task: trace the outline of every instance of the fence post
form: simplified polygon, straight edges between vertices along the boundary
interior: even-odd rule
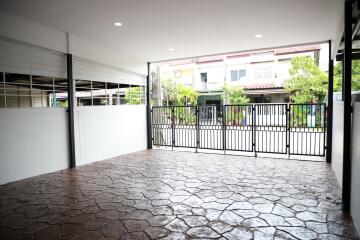
[[[175,115],[174,106],[171,106],[172,118],[171,127],[172,125],[172,150],[174,149],[175,139]]]
[[[196,149],[195,151],[197,154],[199,146],[200,142],[200,138],[199,123],[199,107],[200,106],[196,105],[196,124],[195,128],[196,134]]]
[[[291,119],[290,109],[290,105],[289,102],[286,106],[286,149],[289,160],[290,158],[290,128],[291,122],[290,118]]]
[[[252,145],[254,153],[254,157],[257,157],[256,146],[256,112],[255,105],[253,104],[251,105],[252,113],[252,141],[253,141]]]
[[[153,146],[154,140],[154,133],[155,135],[153,126],[154,116],[153,109],[151,106],[150,111],[150,124],[151,138],[150,136],[151,143],[151,147]]]
[[[222,105],[222,123],[223,139],[223,149],[225,155],[226,152],[226,105]]]

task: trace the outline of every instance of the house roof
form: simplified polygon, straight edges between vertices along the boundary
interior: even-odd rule
[[[305,52],[319,50],[321,49],[321,46],[319,45],[307,45],[305,46],[299,46],[295,47],[283,48],[275,49],[274,52],[277,55],[293,53]]]
[[[197,62],[195,63],[202,64],[216,62],[222,62],[225,56],[229,59],[248,57],[252,54],[259,54],[263,53],[274,52],[275,55],[282,55],[295,53],[315,51],[316,50],[320,50],[321,46],[318,44],[314,45],[309,45],[292,47],[273,49],[261,51],[254,51],[238,52],[226,54],[222,54],[214,55],[183,59],[168,61],[167,61],[161,63],[167,64],[171,66],[191,64]]]
[[[223,61],[225,55],[214,55],[210,56],[199,57],[196,59],[196,63],[203,63],[218,62]]]
[[[275,83],[269,82],[266,82],[262,83],[256,83],[244,85],[243,86],[245,90],[262,89],[281,89],[284,87],[282,86],[276,86]]]

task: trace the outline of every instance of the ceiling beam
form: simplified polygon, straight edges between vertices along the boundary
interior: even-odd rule
[[[360,52],[352,52],[351,57],[352,60],[359,60],[360,58]],[[344,56],[342,53],[336,56],[336,61],[343,61]]]

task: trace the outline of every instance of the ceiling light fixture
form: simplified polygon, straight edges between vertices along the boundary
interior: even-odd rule
[[[264,36],[260,34],[257,34],[253,37],[258,38],[262,38]]]
[[[120,22],[115,22],[114,25],[118,27],[122,26],[122,23]]]
[[[175,48],[170,48],[167,50],[171,51],[175,51]]]

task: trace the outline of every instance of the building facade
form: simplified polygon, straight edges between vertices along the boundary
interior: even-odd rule
[[[327,44],[285,48],[268,50],[217,55],[186,59],[174,61],[163,62],[158,65],[158,77],[160,86],[162,81],[171,80],[186,86],[192,86],[199,93],[198,104],[226,104],[223,95],[223,89],[225,84],[228,86],[239,86],[243,87],[247,96],[252,103],[288,103],[290,99],[284,88],[286,80],[290,78],[289,71],[291,65],[291,61],[294,57],[303,56],[314,58],[316,62],[322,69],[326,71],[326,67],[321,61],[327,61],[327,56],[323,56],[327,49]]]

